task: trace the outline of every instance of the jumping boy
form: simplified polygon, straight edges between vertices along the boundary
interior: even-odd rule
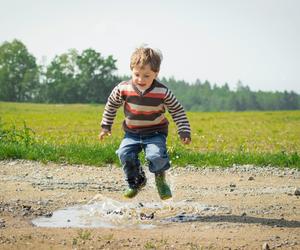
[[[155,174],[155,182],[160,198],[164,200],[173,197],[165,178],[165,171],[170,168],[169,158],[167,153],[166,144],[166,140],[168,133],[168,121],[165,116],[165,108],[167,108],[177,126],[179,136],[183,144],[189,144],[191,140],[190,126],[184,110],[182,106],[168,88],[156,79],[159,73],[162,56],[159,52],[153,49],[144,47],[140,47],[135,50],[131,57],[130,68],[132,72],[132,76],[131,80],[119,83],[112,91],[105,106],[101,124],[102,129],[99,135],[100,141],[107,135],[111,135],[111,130],[117,110],[120,106],[124,106],[125,119],[123,123],[123,127],[125,135],[117,151],[129,187],[124,193],[125,198],[132,198],[137,195],[140,189],[146,185],[146,178],[138,157],[139,153],[144,150],[146,158],[149,163],[149,171]]]

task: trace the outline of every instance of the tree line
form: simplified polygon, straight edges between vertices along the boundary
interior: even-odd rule
[[[23,102],[54,103],[105,103],[109,94],[116,84],[123,80],[128,79],[128,76],[120,76],[116,74],[116,59],[111,55],[105,58],[98,52],[91,48],[85,49],[80,54],[77,50],[72,49],[60,55],[56,55],[52,61],[47,65],[40,65],[36,62],[36,58],[29,52],[24,44],[19,40],[16,39],[11,42],[5,42],[0,45],[0,101]],[[163,77],[160,80],[168,86],[175,94],[186,110],[199,111],[232,111],[255,110],[295,110],[300,108],[300,95],[292,91],[277,92],[255,91],[251,91],[249,87],[238,82],[236,91],[231,90],[226,82],[223,86],[212,85],[209,81],[202,82],[198,79],[193,83],[189,83],[183,80],[177,80],[172,77],[168,78]]]
[[[277,92],[265,91],[251,91],[249,87],[243,85],[241,81],[238,81],[236,91],[231,90],[226,82],[223,86],[212,85],[209,81],[202,82],[198,79],[194,83],[190,84],[182,80],[178,81],[173,78],[162,78],[162,82],[166,83],[187,110],[196,111],[234,111],[257,110],[295,110],[300,109],[300,95],[292,91],[290,92],[286,91],[282,92],[276,91]]]

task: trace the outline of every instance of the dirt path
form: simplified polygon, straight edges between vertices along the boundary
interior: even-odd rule
[[[26,161],[0,161],[0,249],[186,249],[260,249],[267,244],[272,249],[300,249],[300,197],[295,190],[300,187],[300,171],[271,168],[257,168],[250,166],[237,166],[226,170],[218,169],[206,169],[196,170],[192,167],[184,168],[175,168],[168,172],[168,179],[171,184],[174,196],[173,200],[162,203],[159,199],[154,186],[153,176],[148,173],[148,184],[138,195],[135,199],[129,201],[122,198],[122,190],[126,187],[123,178],[121,169],[113,166],[102,168],[87,166],[79,166],[48,164]],[[146,220],[149,225],[157,225],[150,229],[141,229],[136,227],[122,228],[61,228],[37,227],[32,224],[32,219],[43,215],[51,219],[55,210],[80,204],[92,204],[98,200],[99,195],[106,198],[122,204],[137,204],[142,207],[146,204],[162,204],[159,209],[154,207],[144,214],[136,214],[135,220]]]

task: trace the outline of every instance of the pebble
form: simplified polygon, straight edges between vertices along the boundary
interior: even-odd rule
[[[21,163],[28,164],[27,171],[13,177],[16,180],[24,180],[25,176],[27,182],[31,182],[33,187],[41,190],[51,190],[60,189],[61,191],[70,189],[73,190],[108,191],[108,190],[117,192],[122,190],[125,184],[123,180],[119,182],[114,179],[110,179],[108,174],[103,176],[101,171],[99,177],[84,179],[84,176],[72,181],[63,176],[59,176],[56,172],[52,177],[51,168],[47,169],[47,172],[38,169],[42,164],[29,161],[10,161],[11,165],[16,166]],[[236,165],[227,169],[221,168],[200,168],[191,165],[187,169],[181,168],[173,168],[169,171],[170,175],[177,176],[189,172],[194,172],[206,174],[215,173],[225,174],[235,173],[240,180],[247,180],[252,181],[259,176],[270,176],[272,175],[285,177],[290,176],[296,178],[300,178],[300,171],[296,169],[281,169],[269,166],[263,167],[258,167],[251,165],[240,166]],[[227,186],[216,186],[218,192],[222,193],[226,196],[237,194],[241,194],[252,196],[274,193],[279,195],[285,192],[287,195],[300,197],[300,187],[288,186],[285,184],[277,188],[273,187],[268,187],[267,181],[265,187],[261,188],[251,187],[249,190],[244,188],[240,183],[229,182]],[[9,205],[0,204],[0,211],[11,211],[15,214],[32,215],[46,215],[51,216],[47,208],[50,205],[48,200],[31,201],[32,208],[27,207],[21,208],[25,201],[16,201],[15,205],[12,200]],[[207,193],[215,192],[215,189],[208,189],[201,186],[194,191],[205,195]],[[259,207],[254,209],[259,214],[264,214],[264,208]],[[6,173],[0,176],[0,180],[10,180]],[[64,164],[60,172],[71,165]],[[143,219],[148,219],[152,216],[146,213]],[[240,211],[241,216],[247,216],[246,212]],[[63,197],[67,193],[62,193],[56,198]],[[268,209],[271,211],[278,210],[277,207]],[[6,223],[0,220],[0,227]],[[138,207],[143,207],[144,203],[140,203]],[[86,169],[86,167],[77,166],[81,169]],[[247,210],[248,214],[252,215],[252,212]],[[40,205],[39,209],[36,208],[36,204]],[[0,164],[7,164],[2,160]],[[186,202],[194,202],[191,200],[186,200]],[[109,170],[114,171],[114,166]],[[21,187],[16,190],[22,191]],[[188,189],[193,188],[192,184]],[[234,193],[229,194],[229,190]],[[293,210],[297,209],[294,205]],[[87,170],[93,170],[91,168]]]
[[[140,213],[140,219],[143,220],[149,220],[154,219],[154,214],[152,211],[152,213],[148,215],[144,213]]]
[[[300,188],[296,188],[294,192],[294,195],[299,196],[300,194]]]
[[[5,220],[1,218],[0,219],[0,228],[4,228],[5,226]]]
[[[287,176],[294,176],[295,178],[299,178],[300,176],[300,170],[296,169],[285,168],[283,169],[270,166],[268,166],[260,167],[248,164],[249,165],[235,165],[235,164],[231,167],[226,168],[220,167],[208,167],[204,168],[191,165],[187,165],[187,166],[188,167],[183,170],[190,172],[199,172],[205,175],[205,174],[214,173],[235,173],[240,174],[243,176],[248,173],[263,176],[267,176],[271,175],[278,176],[282,175]],[[181,173],[183,168],[179,167],[173,166],[170,170],[175,176]]]
[[[262,250],[270,250],[270,248],[268,244],[269,243],[264,243],[262,246]]]

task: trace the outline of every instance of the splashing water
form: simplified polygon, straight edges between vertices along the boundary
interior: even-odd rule
[[[195,218],[199,217],[200,214],[203,215],[219,213],[227,213],[231,210],[228,207],[204,205],[196,202],[183,201],[175,202],[171,201],[157,202],[148,202],[144,203],[138,202],[123,202],[111,199],[102,195],[97,195],[85,205],[79,205],[55,211],[51,217],[38,217],[32,221],[33,225],[40,227],[86,227],[93,228],[97,227],[108,228],[125,228],[130,227],[144,229],[149,229],[169,223],[173,221],[172,218],[175,218],[179,216],[182,218],[187,217],[191,222]],[[183,221],[188,222],[188,220],[181,220]]]

